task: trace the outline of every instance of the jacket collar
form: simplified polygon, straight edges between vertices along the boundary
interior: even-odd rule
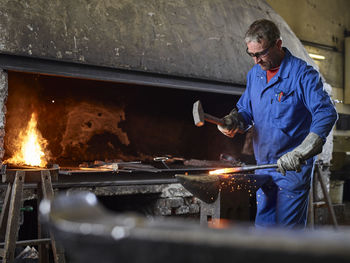
[[[291,72],[292,63],[290,63],[290,62],[292,55],[288,49],[284,47],[283,48],[285,55],[282,61],[279,72],[278,73],[278,77],[284,78],[288,78],[289,76],[290,70]]]
[[[277,77],[280,78],[287,78],[289,77],[289,73],[291,69],[292,65],[288,62],[291,60],[292,55],[288,49],[284,47],[283,48],[285,55],[281,63],[280,68],[277,74]],[[266,75],[266,71],[261,69],[262,68],[258,65],[256,65],[257,67],[257,76],[260,77],[265,77]]]

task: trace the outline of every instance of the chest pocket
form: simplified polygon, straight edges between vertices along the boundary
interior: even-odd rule
[[[293,124],[295,120],[296,117],[297,119],[297,99],[294,90],[293,90],[286,93],[285,94],[280,92],[279,93],[275,93],[275,97],[272,104],[271,111],[273,126],[279,128],[288,130]]]

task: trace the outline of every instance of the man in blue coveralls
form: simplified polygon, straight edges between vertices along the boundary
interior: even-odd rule
[[[318,72],[304,61],[292,55],[287,48],[283,47],[279,29],[272,21],[262,19],[254,22],[249,28],[245,35],[246,49],[247,54],[252,57],[256,65],[248,72],[246,90],[237,104],[238,111],[235,109],[229,114],[223,118],[225,124],[218,127],[221,132],[227,136],[232,137],[238,132],[243,132],[249,125],[253,125],[253,143],[255,157],[258,165],[278,163],[278,170],[273,169],[255,170],[257,175],[265,175],[268,179],[257,192],[257,211],[255,223],[257,227],[281,226],[286,227],[305,227],[307,215],[308,200],[314,156],[321,152],[323,145],[337,118],[337,114],[328,94],[323,88],[323,84]]]

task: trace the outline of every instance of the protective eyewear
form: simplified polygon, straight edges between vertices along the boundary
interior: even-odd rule
[[[253,57],[256,57],[258,59],[259,57],[263,57],[263,56],[267,55],[268,52],[270,48],[274,46],[275,43],[273,43],[273,44],[264,50],[260,52],[252,53],[248,51],[248,47],[246,50],[246,52],[249,56]]]

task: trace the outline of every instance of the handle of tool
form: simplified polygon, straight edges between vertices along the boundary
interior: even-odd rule
[[[220,119],[211,115],[204,113],[204,117],[205,121],[207,121],[211,123],[219,125],[223,125],[224,124],[222,120],[223,119]]]
[[[240,167],[240,172],[247,171],[251,171],[259,169],[276,168],[278,167],[277,164],[267,164],[263,165],[258,165],[248,166],[244,166]]]

